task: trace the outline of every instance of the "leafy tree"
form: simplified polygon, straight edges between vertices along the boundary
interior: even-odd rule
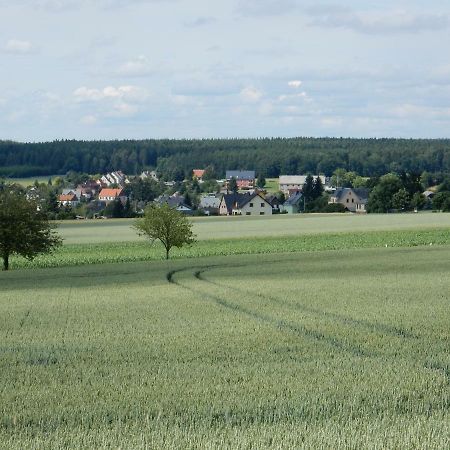
[[[434,210],[442,210],[446,211],[447,203],[450,202],[450,192],[448,191],[443,191],[438,193],[433,197],[432,204]]]
[[[395,174],[390,173],[380,177],[377,185],[373,189],[370,195],[367,208],[369,213],[384,213],[393,208],[392,199],[395,193],[404,187],[399,177]]]
[[[229,182],[229,186],[228,187],[229,191],[236,193],[238,192],[238,187],[236,179],[233,177],[232,177]]]
[[[0,256],[3,260],[3,270],[8,270],[10,256],[16,254],[31,260],[41,253],[49,253],[56,247],[62,244],[62,240],[53,230],[48,221],[45,213],[37,210],[37,204],[26,199],[24,193],[11,186],[5,185],[0,191]]]
[[[258,176],[257,181],[256,183],[257,187],[263,189],[266,184],[266,180],[263,174],[261,172]]]
[[[308,174],[305,180],[305,184],[303,185],[302,190],[303,196],[306,202],[310,202],[310,201],[314,200],[314,179],[312,175]]]
[[[195,242],[195,236],[192,231],[192,223],[183,215],[179,212],[165,204],[158,206],[152,204],[147,207],[143,218],[136,221],[134,227],[140,235],[146,235],[151,241],[159,240],[163,245],[166,251],[166,259],[169,259],[169,253],[172,247],[180,248],[185,244],[189,245]]]
[[[313,194],[313,198],[316,199],[321,197],[324,191],[324,189],[320,176],[319,176],[314,180],[313,187],[313,191],[312,189]]]
[[[105,216],[113,218],[123,218],[125,210],[124,206],[122,202],[119,198],[116,198],[116,199],[109,203],[106,207],[104,212]]]
[[[403,188],[398,191],[392,196],[392,205],[394,209],[401,210],[408,210],[410,205],[410,198],[408,193],[406,189],[404,188]]]
[[[416,209],[419,210],[423,209],[426,204],[426,200],[425,196],[421,193],[420,192],[416,192],[413,196],[412,200],[411,201],[411,206]]]

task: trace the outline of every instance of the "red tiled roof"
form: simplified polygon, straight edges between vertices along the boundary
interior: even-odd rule
[[[194,169],[193,171],[193,175],[198,178],[202,178],[205,172],[205,170],[199,169]]]
[[[123,195],[123,189],[117,189],[119,188],[113,189],[104,189],[106,188],[102,189],[99,195],[99,197],[119,197]]]
[[[59,196],[59,200],[60,202],[71,201],[77,201],[77,198],[75,194],[68,194],[66,195],[61,195]]]

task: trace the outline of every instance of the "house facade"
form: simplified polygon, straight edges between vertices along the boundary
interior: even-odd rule
[[[115,189],[107,188],[103,188],[105,189],[102,189],[99,195],[99,201],[101,201],[107,203],[107,204],[113,201],[117,198],[118,198],[124,203],[126,202],[127,198],[123,190],[119,188]]]
[[[367,207],[369,191],[368,189],[356,188],[339,188],[331,195],[329,203],[339,203],[346,207],[349,211],[359,213],[367,213]]]
[[[222,215],[272,215],[273,209],[270,203],[258,193],[248,194],[233,193],[223,195],[219,207],[219,214]]]
[[[61,194],[59,197],[59,205],[62,206],[66,206],[75,207],[79,204],[79,200],[76,194],[72,192],[71,193]]]
[[[306,181],[307,175],[281,175],[279,178],[279,190],[286,194],[290,191],[297,191],[302,190],[303,186]],[[319,176],[323,186],[326,182],[326,177],[322,175],[311,175],[315,181]]]
[[[301,212],[304,205],[304,201],[302,193],[299,191],[297,191],[291,195],[280,207],[280,211],[284,213],[291,214],[296,214]]]

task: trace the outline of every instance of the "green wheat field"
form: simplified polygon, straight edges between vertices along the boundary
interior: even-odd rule
[[[302,448],[307,449],[448,449],[450,438],[450,214],[416,215],[354,218],[339,216],[228,221],[200,219],[195,226],[200,241],[190,248],[175,252],[171,261],[163,261],[161,248],[134,236],[127,220],[63,224],[60,229],[68,244],[52,256],[38,258],[33,264],[16,257],[11,272],[0,274],[0,448],[11,449],[216,449]],[[212,231],[217,224],[217,239]]]

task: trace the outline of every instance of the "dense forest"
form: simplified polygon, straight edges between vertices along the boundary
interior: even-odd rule
[[[9,141],[0,141],[0,177],[23,177],[62,174],[72,171],[94,174],[117,170],[121,170],[128,174],[136,174],[146,168],[155,168],[167,177],[180,169],[187,174],[194,168],[213,166],[217,177],[223,177],[227,169],[252,169],[267,177],[276,177],[281,174],[320,173],[330,176],[337,167],[352,171],[364,176],[378,176],[391,171],[450,173],[450,139],[434,140],[322,138],[262,138],[256,139],[155,140],[87,141],[65,140],[42,143],[21,143]]]

